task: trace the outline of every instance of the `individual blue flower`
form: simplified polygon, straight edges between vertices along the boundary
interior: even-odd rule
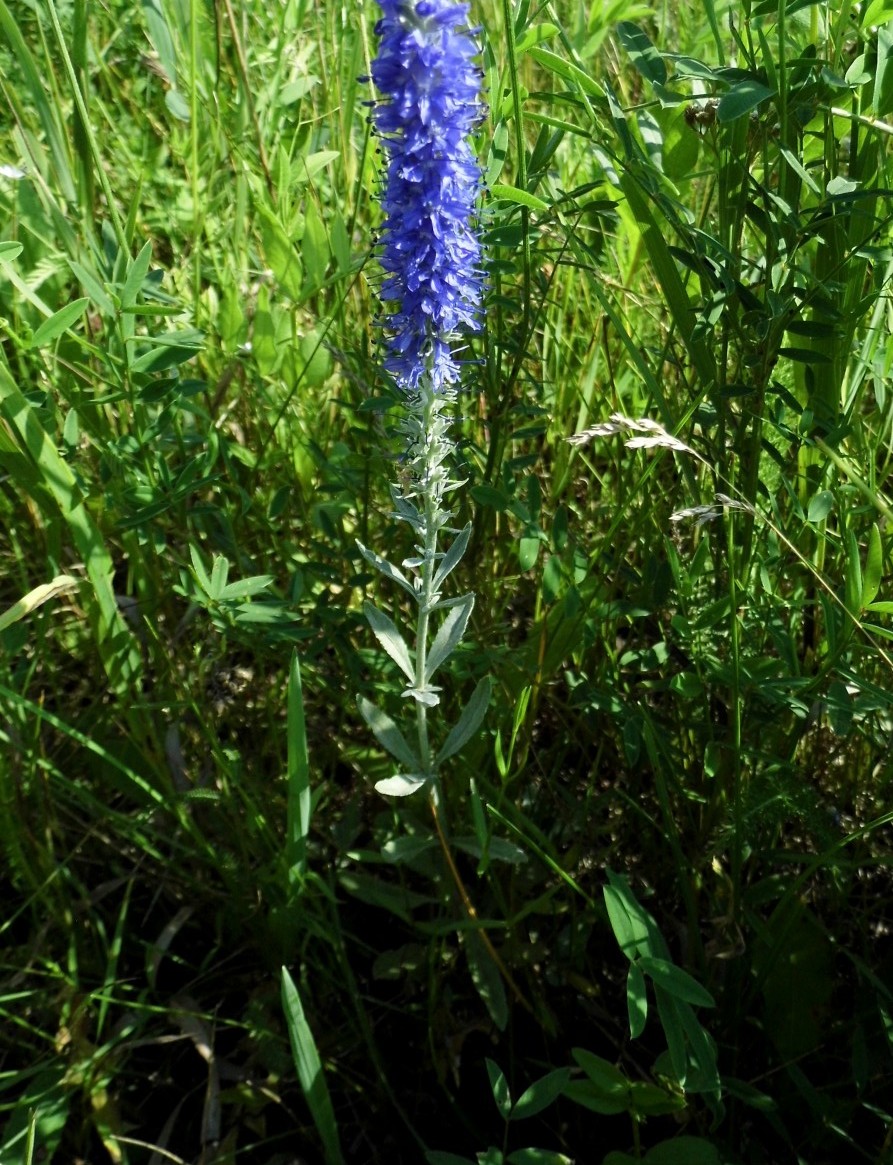
[[[380,95],[372,119],[383,140],[388,163],[383,198],[384,218],[380,262],[386,274],[380,293],[383,301],[395,307],[385,320],[389,338],[385,364],[402,390],[414,395],[424,380],[436,393],[449,392],[459,379],[459,366],[452,344],[461,330],[480,330],[482,293],[481,250],[476,231],[476,202],[481,186],[481,171],[467,139],[480,118],[480,71],[474,63],[477,50],[467,25],[468,5],[447,0],[378,0],[383,14],[375,29],[380,45],[371,75]]]

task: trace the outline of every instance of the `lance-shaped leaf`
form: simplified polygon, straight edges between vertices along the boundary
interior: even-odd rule
[[[426,662],[425,681],[430,681],[437,669],[449,656],[461,640],[465,632],[475,599],[473,594],[468,594],[452,607],[438,630]]]
[[[459,752],[465,744],[474,734],[482,722],[489,703],[492,685],[489,677],[484,677],[479,682],[462,712],[458,721],[451,730],[436,757],[435,768],[439,767],[445,760]]]
[[[435,574],[433,582],[433,589],[438,590],[446,578],[461,560],[467,548],[472,528],[469,522],[459,533],[444,556]]]
[[[385,713],[363,697],[359,697],[357,703],[361,715],[381,745],[411,772],[417,771],[422,767],[413,750],[393,720]]]
[[[415,598],[417,598],[416,591],[411,581],[398,569],[385,559],[373,552],[357,541],[357,546],[364,559],[388,578],[402,587]]]
[[[383,648],[403,672],[410,681],[415,681],[415,671],[408,647],[396,626],[390,618],[368,601],[364,603],[364,612],[374,634]]]
[[[407,796],[415,792],[426,784],[428,779],[424,774],[414,773],[398,774],[375,783],[375,790],[387,796]]]

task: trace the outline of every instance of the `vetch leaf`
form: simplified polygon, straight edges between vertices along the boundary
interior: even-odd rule
[[[484,677],[477,684],[459,719],[449,733],[436,758],[436,767],[440,766],[445,760],[459,752],[474,734],[482,722],[488,708],[491,692],[491,681],[489,677]]]
[[[645,979],[638,963],[632,962],[629,967],[627,983],[627,998],[630,1032],[630,1036],[634,1039],[641,1035],[646,1025],[648,1008],[648,1004]]]
[[[425,674],[426,684],[430,681],[438,668],[449,656],[462,639],[476,598],[472,593],[463,597],[451,608],[437,632],[426,661]]]
[[[676,998],[696,1006],[711,1007],[716,1005],[711,994],[687,972],[667,960],[647,956],[639,958],[639,967],[669,994]]]
[[[411,772],[416,772],[422,767],[413,750],[393,720],[368,700],[361,696],[357,702],[360,713],[380,744],[393,756]]]
[[[152,252],[151,241],[147,241],[136,258],[131,264],[121,294],[121,309],[132,307],[135,303],[139,292],[148,273]]]
[[[559,1068],[544,1075],[527,1088],[512,1108],[510,1119],[514,1120],[525,1119],[536,1115],[554,1102],[570,1079],[570,1068]]]
[[[474,930],[463,932],[465,954],[474,985],[491,1018],[499,1031],[504,1031],[508,1020],[508,1007],[503,982],[499,971],[479,934]]]
[[[879,529],[876,523],[871,526],[862,588],[861,605],[863,610],[873,602],[879,590],[882,577],[883,565],[883,547]]]
[[[400,668],[411,683],[415,678],[415,670],[407,645],[393,621],[370,602],[366,601],[363,606],[364,612],[372,630],[381,646]]]
[[[527,207],[532,210],[543,212],[547,212],[551,209],[549,204],[542,199],[526,191],[516,187],[495,182],[490,189],[492,197],[497,200],[504,200]]]
[[[487,1058],[485,1062],[493,1097],[499,1112],[504,1119],[508,1118],[512,1103],[508,1084],[502,1071],[494,1061]]]
[[[82,297],[70,303],[43,321],[33,334],[30,343],[30,348],[38,348],[51,342],[70,329],[73,325],[83,314],[89,302],[89,297]]]

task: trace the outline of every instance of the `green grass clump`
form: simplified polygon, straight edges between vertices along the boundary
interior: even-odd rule
[[[494,690],[482,731],[444,767],[442,820],[420,799],[383,800],[372,787],[394,771],[357,711],[356,694],[398,713],[399,674],[362,619],[366,592],[404,619],[400,589],[380,587],[356,540],[401,562],[411,541],[390,519],[396,417],[375,331],[379,170],[367,120],[375,6],[237,3],[0,3],[0,890],[0,1162],[252,1163],[389,1161],[721,1165],[889,1161],[891,1148],[890,747],[891,203],[893,10],[884,4],[608,5],[479,4],[488,116],[476,141],[489,183],[480,218],[488,265],[487,317],[458,416],[456,526],[474,525],[454,591],[477,593],[468,637],[441,674],[448,719],[488,675]]]

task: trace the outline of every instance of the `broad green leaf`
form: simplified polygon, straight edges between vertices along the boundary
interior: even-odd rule
[[[429,683],[437,670],[451,654],[463,637],[476,598],[471,594],[464,596],[451,607],[441,625],[431,646],[425,665],[425,684]]]
[[[508,1008],[505,991],[500,972],[479,934],[472,929],[463,932],[465,954],[474,985],[492,1020],[499,1031],[504,1031],[508,1020]]]
[[[883,547],[879,527],[875,522],[870,529],[860,606],[863,610],[873,602],[880,588],[883,570]]]
[[[360,713],[380,744],[393,756],[411,772],[417,772],[421,766],[414,752],[393,720],[368,700],[361,696],[357,702]]]
[[[629,968],[627,982],[627,998],[630,1032],[630,1036],[634,1039],[641,1035],[646,1025],[648,1009],[648,1003],[645,979],[638,962],[632,962]]]
[[[194,358],[204,347],[205,334],[195,329],[185,329],[180,331],[160,334],[150,338],[150,348],[132,361],[130,368],[133,373],[154,373],[181,365]]]
[[[504,200],[518,204],[540,212],[547,212],[551,209],[549,203],[528,192],[513,186],[496,183],[490,188],[492,197],[496,200]]]
[[[84,313],[89,302],[89,298],[83,297],[70,303],[43,321],[35,331],[30,342],[30,348],[39,348],[51,342],[70,329],[73,325]]]
[[[573,1165],[573,1159],[556,1151],[552,1150],[533,1148],[524,1148],[513,1151],[506,1159],[508,1165]]]
[[[543,23],[528,27],[520,38],[515,43],[515,53],[519,56],[527,50],[544,41],[554,38],[560,31],[556,25],[549,23]]]
[[[296,1071],[313,1119],[322,1142],[326,1165],[344,1165],[333,1108],[313,1035],[306,1018],[299,993],[287,969],[282,966],[282,999]]]
[[[147,241],[137,256],[130,265],[125,282],[120,294],[121,306],[123,310],[134,305],[147,275],[152,253],[151,241]]]
[[[720,97],[717,110],[717,120],[722,123],[729,123],[749,114],[763,102],[775,95],[775,91],[755,78],[748,78],[739,82]]]
[[[474,734],[484,719],[490,699],[492,685],[489,677],[484,677],[477,684],[459,719],[449,733],[437,755],[435,764],[438,768],[445,760],[459,752]]]
[[[15,241],[2,241],[0,244],[0,262],[10,262],[16,259],[21,253],[23,249],[23,244]]]
[[[688,1058],[686,1050],[684,1030],[678,1014],[676,1000],[659,986],[655,984],[655,996],[658,1015],[666,1037],[672,1070],[679,1087],[685,1087],[688,1071]],[[680,1007],[687,1006],[680,1003]]]
[[[363,606],[364,613],[376,638],[386,653],[390,656],[411,682],[415,680],[415,669],[406,643],[393,621],[370,602],[366,601]]]
[[[630,1088],[630,1110],[641,1117],[668,1115],[686,1108],[685,1096],[680,1092],[672,1092],[651,1082],[634,1082]]]
[[[628,54],[634,66],[643,77],[653,84],[664,85],[667,80],[666,66],[661,56],[644,31],[635,24],[622,20],[617,26],[617,33],[619,41]]]
[[[491,859],[502,861],[515,865],[522,864],[527,861],[527,855],[523,849],[513,843],[499,837],[491,837],[487,840],[486,847],[487,856]],[[466,836],[452,838],[454,845],[478,859],[482,858],[485,847],[477,837]]]
[[[289,880],[300,881],[306,875],[307,867],[306,857],[312,807],[309,759],[301,678],[298,652],[294,651],[290,665],[287,695],[287,774],[286,829],[286,864]]]
[[[640,905],[633,894],[625,877],[607,869],[608,884],[604,888],[603,892],[612,928],[623,953],[632,961],[637,954],[661,957],[663,950],[658,954],[658,948],[664,945],[652,918]]]
[[[512,1103],[508,1084],[501,1069],[493,1060],[486,1058],[485,1063],[493,1097],[500,1115],[507,1120],[512,1107]]]
[[[715,1002],[709,992],[688,973],[671,962],[659,958],[644,956],[639,959],[639,967],[670,994],[676,998],[697,1006],[711,1007],[715,1006]]]
[[[671,1140],[665,1141],[655,1146],[647,1152],[644,1158],[646,1165],[723,1165],[716,1146],[702,1138],[685,1135],[681,1135]]]
[[[593,1112],[603,1115],[614,1115],[628,1111],[628,1089],[610,1096],[587,1079],[570,1081],[563,1090],[563,1095],[567,1098]]]
[[[567,61],[557,54],[543,48],[535,47],[528,50],[530,56],[537,60],[543,67],[577,86],[582,93],[603,101],[605,97],[604,88],[580,68]]]
[[[511,1120],[525,1119],[536,1115],[551,1105],[563,1091],[570,1078],[570,1068],[558,1068],[541,1077],[527,1088],[512,1108]]]
[[[817,524],[827,518],[833,507],[834,503],[834,497],[830,490],[821,490],[812,497],[807,508],[807,520],[811,523]]]
[[[847,610],[854,616],[858,616],[861,611],[861,599],[863,591],[863,584],[861,562],[858,543],[855,534],[852,530],[846,530],[845,545],[847,553],[845,568],[845,598]]]
[[[626,1097],[630,1083],[627,1077],[614,1065],[605,1059],[585,1049],[579,1048],[572,1048],[572,1054],[574,1059],[583,1070],[590,1081],[601,1093],[608,1097],[617,1098],[621,1096]]]

